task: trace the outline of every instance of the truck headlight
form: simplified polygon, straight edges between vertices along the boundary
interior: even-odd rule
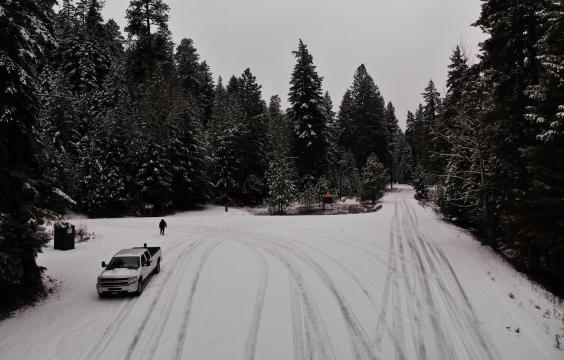
[[[102,284],[102,280],[101,277],[99,277],[97,278],[97,282],[100,286]]]
[[[129,278],[128,279],[128,284],[135,284],[138,280],[138,278],[136,277],[131,277]]]

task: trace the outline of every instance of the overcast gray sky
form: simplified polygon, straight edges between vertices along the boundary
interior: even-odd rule
[[[415,109],[421,101],[420,93],[432,77],[442,95],[444,91],[449,56],[456,45],[462,42],[474,56],[477,52],[477,45],[485,37],[479,30],[470,26],[480,14],[480,0],[178,0],[167,0],[170,7],[170,27],[176,44],[184,37],[193,39],[200,56],[208,62],[216,79],[220,74],[225,80],[233,74],[240,75],[249,66],[262,86],[264,99],[277,93],[286,102],[290,77],[295,61],[291,53],[297,46],[299,37],[303,39],[312,54],[319,73],[323,78],[324,90],[328,90],[337,110],[345,89],[351,85],[354,71],[361,63],[365,64],[386,100],[394,103],[400,123],[404,128],[406,111]],[[125,22],[125,12],[130,0],[106,0],[104,18],[114,18],[123,29]]]

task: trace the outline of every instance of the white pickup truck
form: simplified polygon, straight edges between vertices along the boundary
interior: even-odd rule
[[[138,296],[142,293],[144,284],[152,274],[156,274],[160,272],[160,268],[162,257],[161,247],[148,247],[145,243],[143,247],[137,247],[129,249],[124,249],[115,254],[107,265],[102,261],[102,267],[105,268],[98,277],[97,284],[97,291],[99,296],[123,294],[134,294]]]

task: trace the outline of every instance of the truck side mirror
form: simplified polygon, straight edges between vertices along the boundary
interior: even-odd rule
[[[102,261],[101,265],[104,269],[106,267],[106,263],[103,261]]]

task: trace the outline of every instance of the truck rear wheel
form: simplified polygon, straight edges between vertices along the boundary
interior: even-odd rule
[[[154,274],[158,274],[160,271],[160,260],[159,258],[156,266],[153,271]]]

